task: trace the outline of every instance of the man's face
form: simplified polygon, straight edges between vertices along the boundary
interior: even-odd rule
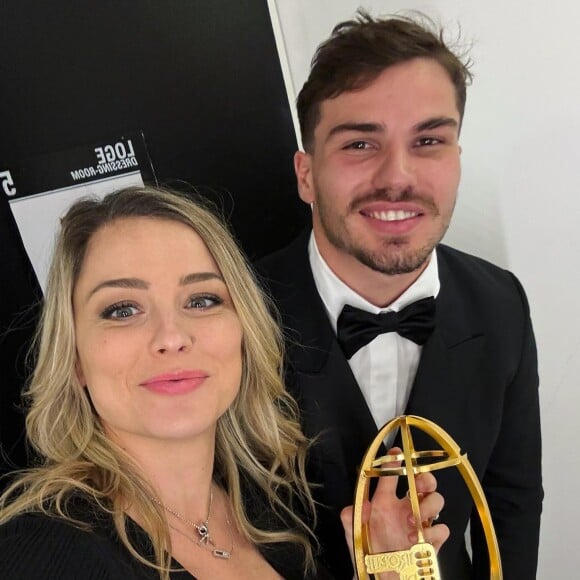
[[[460,150],[458,139],[460,119],[453,85],[446,71],[435,60],[418,58],[386,68],[372,83],[360,90],[344,93],[320,103],[320,120],[315,129],[312,153],[296,153],[295,164],[300,195],[303,201],[312,205],[314,234],[321,253],[332,269],[348,283],[348,265],[353,259],[373,270],[390,275],[419,271],[425,266],[431,252],[447,230],[454,207],[460,176]]]

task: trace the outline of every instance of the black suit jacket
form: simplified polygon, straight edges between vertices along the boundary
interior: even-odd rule
[[[541,451],[536,350],[526,297],[518,280],[510,273],[480,259],[442,245],[437,248],[441,289],[436,301],[436,329],[424,346],[406,412],[437,422],[466,451],[486,493],[499,542],[505,580],[535,578],[542,496]],[[352,579],[352,569],[339,517],[340,509],[352,503],[358,466],[378,430],[333,332],[314,282],[307,255],[308,231],[288,247],[263,259],[257,267],[280,312],[287,337],[288,359],[287,385],[301,407],[303,428],[310,438],[319,437],[312,449],[309,462],[309,478],[320,485],[313,492],[321,505],[317,535],[327,564],[337,578]],[[440,518],[452,531],[440,554],[440,563],[445,579],[489,578],[485,539],[471,498],[457,469],[437,471],[438,488],[447,502]],[[413,433],[416,449],[434,449],[434,443],[420,433]],[[466,550],[464,532],[471,517],[472,564]]]

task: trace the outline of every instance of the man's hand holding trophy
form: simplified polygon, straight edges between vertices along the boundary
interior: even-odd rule
[[[344,509],[341,515],[343,522],[352,521],[352,533],[346,536],[353,555],[357,580],[379,579],[384,580],[441,580],[436,554],[450,534],[447,526],[436,522],[444,504],[444,498],[436,491],[437,483],[432,471],[456,466],[467,485],[479,514],[488,546],[491,580],[502,580],[502,574],[498,546],[489,510],[480,484],[466,456],[448,434],[436,424],[417,416],[400,416],[387,423],[379,432],[367,450],[360,469],[353,506]],[[427,433],[442,449],[416,452],[411,434],[411,426]],[[385,438],[396,429],[400,429],[403,449],[394,448],[380,458],[376,456]],[[399,475],[407,479],[408,491],[405,497],[397,498],[396,490]],[[369,499],[370,482],[374,478],[379,478],[373,496]]]

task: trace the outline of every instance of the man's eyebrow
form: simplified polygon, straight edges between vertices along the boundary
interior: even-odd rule
[[[458,121],[452,117],[434,117],[421,122],[414,126],[414,131],[419,132],[436,129],[442,127],[459,127]]]
[[[384,124],[368,122],[364,123],[348,122],[336,125],[328,132],[327,141],[335,135],[346,132],[372,133],[376,133],[385,131]],[[442,127],[459,127],[458,121],[452,117],[434,117],[416,124],[413,128],[414,132],[419,132],[436,129]]]
[[[219,274],[215,272],[198,272],[196,273],[192,273],[185,276],[180,279],[180,285],[185,285],[207,280],[214,279],[219,280],[223,282],[223,277]]]
[[[141,289],[145,289],[149,288],[149,283],[141,279],[135,278],[121,278],[117,279],[106,280],[100,283],[91,290],[87,297],[87,299],[93,295],[98,291],[104,288],[118,288]]]
[[[364,123],[348,122],[337,125],[332,128],[328,134],[327,139],[328,140],[333,136],[344,132],[348,132],[375,133],[380,132],[384,130],[384,125],[377,123],[369,123],[371,122]]]

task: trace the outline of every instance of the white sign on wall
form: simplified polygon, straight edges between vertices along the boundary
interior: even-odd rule
[[[129,186],[155,182],[155,176],[143,135],[137,133],[111,139],[91,145],[34,158],[8,168],[0,166],[0,188],[7,197],[23,242],[40,284],[44,291],[53,242],[59,220],[73,202],[81,197],[92,196],[102,197],[112,191]]]

